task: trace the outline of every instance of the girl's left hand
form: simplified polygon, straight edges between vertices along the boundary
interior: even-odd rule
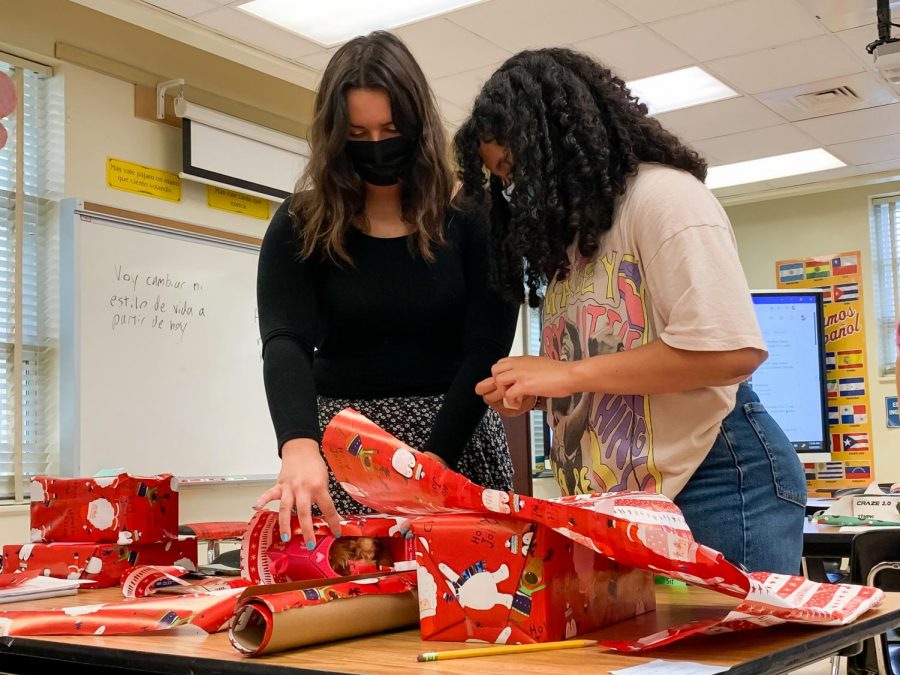
[[[495,382],[506,390],[504,397],[505,404],[515,406],[517,402],[528,396],[535,396],[555,398],[564,398],[572,394],[574,390],[573,362],[559,361],[545,357],[529,356],[503,358],[491,368]]]

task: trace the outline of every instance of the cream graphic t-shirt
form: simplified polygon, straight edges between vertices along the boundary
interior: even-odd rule
[[[686,172],[658,164],[643,164],[630,180],[616,210],[612,229],[604,235],[598,253],[591,259],[582,259],[574,245],[570,251],[571,271],[565,280],[554,279],[547,288],[542,311],[542,353],[552,359],[571,360],[637,348],[659,338],[673,348],[697,351],[727,351],[750,347],[765,350],[727,216],[718,201],[701,182]],[[627,490],[658,491],[670,497],[677,495],[710,450],[724,418],[734,406],[737,385],[663,395],[625,395],[581,393],[548,401],[548,420],[553,433],[551,456],[554,472],[564,494]]]

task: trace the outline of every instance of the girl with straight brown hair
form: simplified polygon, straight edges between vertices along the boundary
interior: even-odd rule
[[[508,354],[515,331],[517,308],[488,288],[489,257],[486,220],[451,205],[453,181],[445,132],[431,91],[418,64],[402,42],[389,33],[377,32],[352,40],[337,51],[325,71],[316,99],[309,137],[312,156],[295,194],[278,209],[264,238],[258,268],[258,301],[266,391],[283,465],[275,486],[260,496],[257,506],[279,499],[282,538],[288,538],[291,509],[296,510],[308,548],[314,544],[311,515],[316,506],[337,533],[339,513],[359,513],[366,510],[336,483],[319,452],[320,431],[343,407],[353,407],[410,446],[428,452],[483,486],[511,490],[512,467],[501,420],[474,391],[476,383],[490,375],[491,364]],[[394,468],[412,474],[413,465]]]

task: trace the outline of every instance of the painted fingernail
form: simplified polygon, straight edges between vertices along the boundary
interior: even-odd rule
[[[288,542],[290,538],[290,535],[287,533],[283,533],[282,532],[281,537],[282,542]]]
[[[413,539],[414,535],[413,531],[411,530],[407,530],[404,534],[405,539]]]
[[[335,538],[339,538],[341,537],[341,533],[340,529],[338,529],[334,531],[334,536]]]
[[[306,544],[306,548],[310,551],[314,550],[316,544],[312,541],[307,541]]]

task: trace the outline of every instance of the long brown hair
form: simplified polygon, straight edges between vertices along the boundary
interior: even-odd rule
[[[353,220],[364,212],[366,186],[344,153],[350,130],[345,92],[352,88],[383,89],[390,98],[393,121],[400,134],[417,139],[414,159],[401,181],[401,207],[403,220],[415,226],[412,242],[427,261],[434,260],[432,247],[443,242],[444,212],[450,200],[453,178],[449,162],[447,140],[432,92],[421,69],[408,49],[399,39],[387,32],[377,31],[354,39],[340,48],[326,67],[314,104],[314,116],[309,132],[311,158],[292,198],[290,209],[301,244],[301,257],[307,259],[316,254],[334,261],[353,263],[345,248],[345,235]]]

